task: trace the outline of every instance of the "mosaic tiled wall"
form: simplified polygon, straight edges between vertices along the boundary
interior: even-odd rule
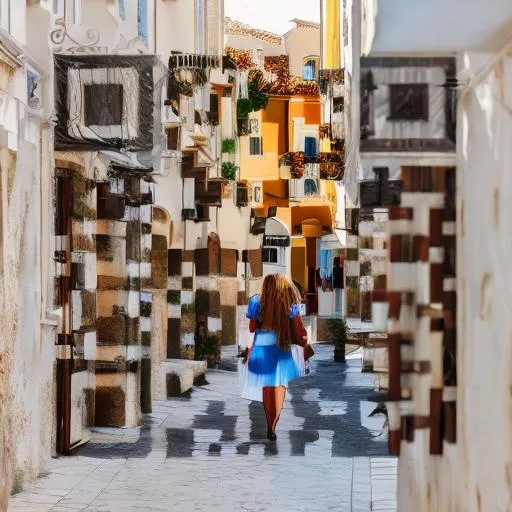
[[[456,284],[455,249],[455,169],[424,167],[401,168],[404,186],[400,206],[389,208],[389,270],[386,293],[374,292],[374,304],[389,308],[389,394],[388,411],[390,423],[389,445],[391,454],[399,454],[401,442],[414,442],[414,431],[426,429],[430,432],[430,455],[442,454],[444,441],[451,443],[456,442]]]

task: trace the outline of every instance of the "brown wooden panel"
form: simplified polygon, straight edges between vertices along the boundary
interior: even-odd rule
[[[95,399],[95,420],[97,426],[123,426],[126,424],[125,403],[125,393],[121,387],[112,387],[100,386],[96,388]]]
[[[391,235],[390,240],[390,262],[413,262],[413,241],[410,235]]]
[[[443,264],[430,264],[430,299],[431,303],[443,303]]]
[[[452,444],[456,443],[457,438],[456,433],[456,402],[446,402],[443,404],[444,412],[444,437],[447,442]]]
[[[430,398],[430,455],[442,455],[443,451],[442,442],[442,395],[443,393],[442,389],[431,389]]]
[[[401,434],[401,430],[394,431],[390,430],[388,434],[388,444],[389,454],[395,456],[399,456],[400,454]]]
[[[221,249],[221,275],[229,277],[237,277],[238,263],[238,251],[235,249]]]
[[[420,262],[429,262],[429,245],[430,241],[428,237],[424,236],[416,235],[413,238],[413,261]]]
[[[256,249],[254,250],[248,250],[247,253],[248,263],[249,261],[252,277],[254,278],[263,277],[263,270],[262,253],[261,249]]]
[[[182,267],[183,251],[180,249],[168,249],[168,276],[180,276],[182,273]]]
[[[167,358],[180,358],[181,334],[181,326],[180,328],[181,320],[179,319],[169,318],[168,321],[167,344]]]
[[[430,242],[430,247],[439,247],[443,246],[443,235],[442,231],[443,217],[443,209],[430,209],[430,227],[429,234]]]
[[[389,348],[389,395],[391,400],[396,401],[401,400],[401,376],[400,372],[401,366],[401,336],[398,334],[388,334]]]
[[[414,442],[414,418],[411,414],[406,416],[402,416],[401,421],[401,429],[402,427],[401,435],[402,439],[410,443]]]
[[[419,430],[429,429],[431,426],[431,421],[430,416],[426,416],[416,415],[415,414],[413,422],[414,424],[414,429]]]
[[[388,209],[389,215],[389,221],[396,220],[412,220],[414,211],[413,208],[395,207],[391,207]]]

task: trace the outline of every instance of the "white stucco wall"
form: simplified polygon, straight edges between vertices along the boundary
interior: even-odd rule
[[[8,424],[0,422],[3,435],[0,444],[0,466],[7,469],[7,474],[0,474],[0,508],[2,508],[2,491],[10,491],[12,485],[18,488],[44,471],[55,446],[55,420],[53,402],[55,392],[54,375],[54,327],[41,322],[44,316],[41,306],[41,232],[40,228],[41,208],[41,136],[42,132],[40,112],[27,110],[26,104],[26,68],[22,66],[15,73],[9,82],[3,82],[10,71],[5,67],[0,70],[2,89],[0,100],[4,107],[0,116],[0,169],[1,191],[0,205],[2,228],[0,241],[2,248],[0,321],[2,326],[0,349],[0,406],[4,420],[8,419]]]
[[[459,73],[468,69],[473,76],[485,71],[469,88],[461,91],[458,116],[457,185],[457,370],[458,376],[457,399],[457,445],[444,444],[442,457],[429,456],[429,430],[416,430],[414,443],[402,443],[399,464],[399,511],[431,512],[510,510],[512,505],[512,322],[511,268],[512,250],[511,238],[512,232],[512,182],[510,172],[512,165],[512,146],[509,141],[512,130],[512,57],[507,57],[486,68],[495,55],[488,53],[466,53],[459,57]]]

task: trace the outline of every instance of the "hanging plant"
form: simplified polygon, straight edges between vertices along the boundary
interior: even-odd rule
[[[222,142],[222,152],[225,153],[231,154],[235,152],[236,142],[234,138],[229,138],[231,139],[224,139]]]
[[[235,181],[236,179],[237,166],[234,163],[230,162],[223,162],[222,165],[222,177],[230,181]]]
[[[260,77],[258,75],[251,79],[248,85],[249,98],[251,105],[251,111],[256,112],[267,107],[269,99],[267,94],[263,93],[261,89],[262,85],[260,81]]]
[[[249,114],[252,110],[251,101],[250,99],[246,99],[240,98],[237,102],[237,118],[240,119],[247,119]]]

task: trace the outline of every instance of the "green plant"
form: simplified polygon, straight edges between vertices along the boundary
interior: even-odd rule
[[[235,152],[236,142],[234,138],[230,138],[228,139],[224,139],[222,142],[222,152],[231,154]]]
[[[208,357],[212,356],[217,358],[220,354],[220,341],[218,335],[209,332],[206,336],[201,336],[197,338],[195,348],[195,360],[203,360]]]
[[[269,100],[268,95],[261,91],[260,86],[260,79],[256,76],[249,82],[248,87],[249,98],[251,103],[251,111],[256,112],[262,109],[266,108]]]
[[[329,332],[337,346],[345,345],[347,338],[348,328],[346,320],[341,318],[328,319],[328,326]]]
[[[222,165],[222,177],[230,181],[235,181],[236,179],[237,166],[234,163],[230,162],[223,162]]]
[[[186,314],[190,314],[194,313],[195,315],[195,305],[193,304],[182,304],[181,308],[182,314],[182,315]]]
[[[328,324],[328,329],[331,336],[334,340],[335,344],[334,353],[334,360],[341,363],[345,362],[345,350],[347,338],[348,327],[345,319],[337,318],[335,319],[329,319]]]
[[[252,111],[252,107],[250,99],[246,98],[240,98],[237,102],[237,118],[240,119],[246,119],[248,118],[248,114]]]
[[[168,304],[176,306],[181,304],[181,292],[178,290],[168,290],[167,293],[167,300]]]

